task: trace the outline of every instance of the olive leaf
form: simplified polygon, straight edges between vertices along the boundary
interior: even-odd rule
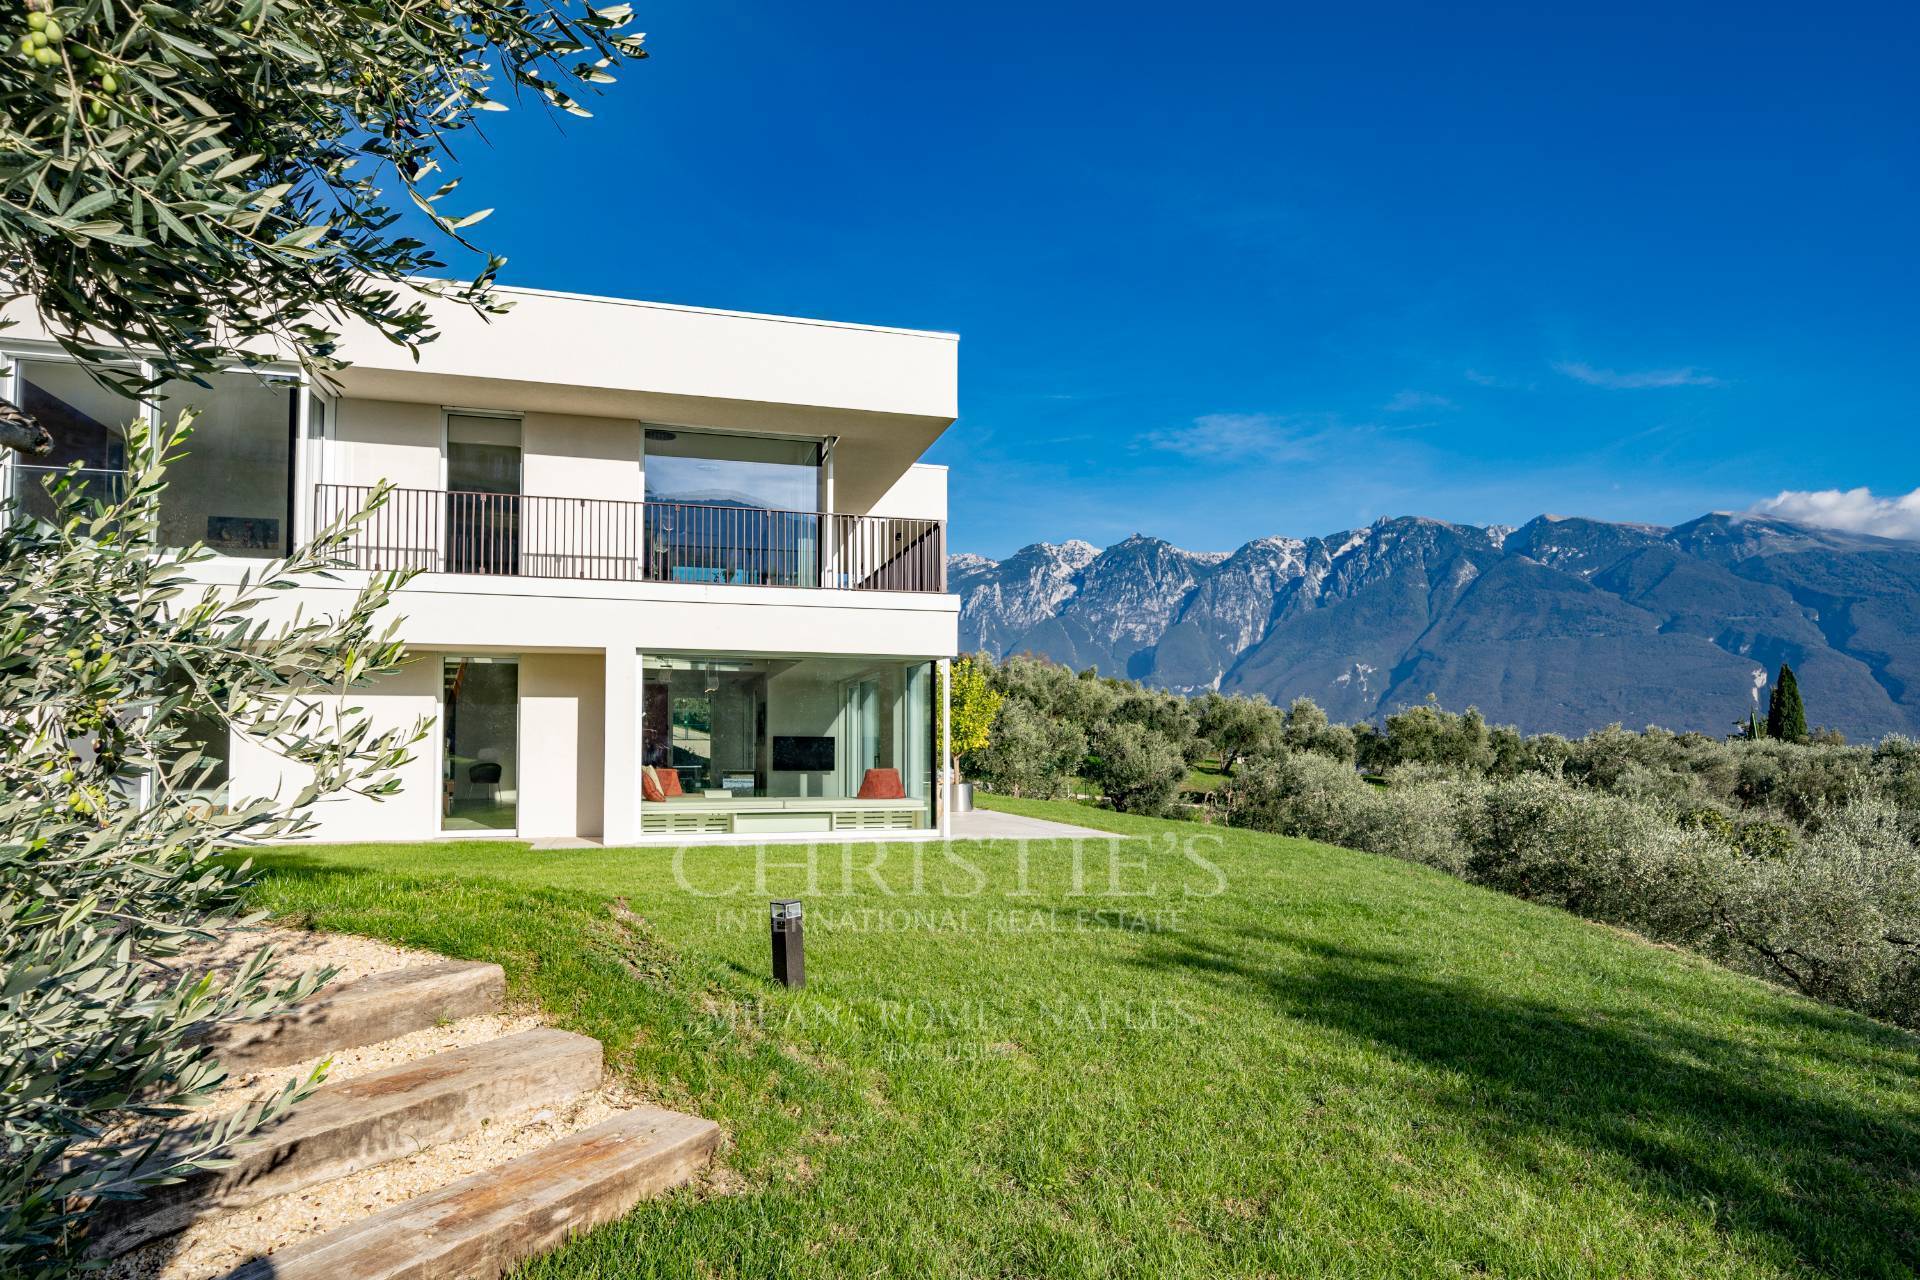
[[[434,248],[402,230],[394,197],[403,193],[427,211],[444,242],[474,250],[465,233],[485,215],[440,208],[452,187],[422,185],[454,157],[453,144],[480,116],[518,98],[557,114],[585,115],[578,99],[612,80],[611,68],[646,56],[630,10],[548,0],[218,0],[186,6],[129,0],[26,0],[0,44],[0,306],[24,301],[71,354],[90,359],[112,344],[149,354],[149,384],[207,375],[248,348],[276,344],[320,377],[339,366],[334,350],[342,323],[355,320],[414,350],[436,335],[415,281],[446,268]],[[477,273],[438,291],[489,314],[505,309],[493,288],[502,260],[486,254]],[[51,441],[0,413],[0,444],[43,453]]]
[[[189,571],[206,549],[164,550],[156,540],[164,476],[189,423],[129,430],[125,498],[95,502],[74,470],[48,480],[54,518],[30,521],[10,503],[0,504],[0,1151],[0,1276],[72,1275],[93,1202],[125,1198],[217,1163],[237,1140],[313,1088],[316,1076],[291,1082],[265,1105],[212,1124],[178,1120],[221,1081],[204,1040],[220,1024],[270,1015],[306,995],[325,973],[294,981],[276,975],[266,953],[217,981],[191,948],[251,923],[241,898],[250,873],[234,854],[252,843],[298,836],[312,825],[306,809],[329,795],[388,796],[423,726],[382,729],[331,695],[396,668],[403,651],[379,616],[406,575],[374,575],[341,615],[271,620],[265,602],[340,565],[346,541],[386,497],[321,531],[311,544],[220,589],[194,585]],[[305,782],[296,797],[208,799],[218,766],[231,740],[280,755]]]

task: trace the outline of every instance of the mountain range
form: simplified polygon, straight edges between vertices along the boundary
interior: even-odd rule
[[[1521,527],[1461,525],[1408,516],[1318,538],[1261,537],[1230,553],[1194,552],[1139,534],[1102,550],[1084,541],[1031,544],[1001,561],[966,553],[949,558],[949,587],[961,596],[961,648],[1001,655],[1025,652],[1174,690],[1258,693],[1279,704],[1309,695],[1339,721],[1370,720],[1433,695],[1449,709],[1477,705],[1490,720],[1534,732],[1582,733],[1614,722],[1725,734],[1757,704],[1764,716],[1767,683],[1782,660],[1794,668],[1811,723],[1841,730],[1854,740],[1920,731],[1920,544],[1835,531],[1755,515],[1716,513],[1670,528],[1544,515]]]

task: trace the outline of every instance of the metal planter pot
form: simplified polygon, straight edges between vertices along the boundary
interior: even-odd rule
[[[957,813],[970,812],[974,810],[974,783],[962,781],[954,784],[953,810]]]

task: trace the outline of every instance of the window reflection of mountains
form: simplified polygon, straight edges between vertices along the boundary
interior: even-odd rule
[[[802,514],[812,514],[792,511],[775,503],[736,491],[718,490],[690,490],[675,492],[650,494],[649,500],[658,503]]]

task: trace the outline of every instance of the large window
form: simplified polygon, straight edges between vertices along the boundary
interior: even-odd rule
[[[812,513],[820,508],[821,446],[817,440],[733,435],[649,426],[645,432],[645,489],[647,501]]]
[[[170,468],[161,506],[160,538],[164,545],[183,546],[199,540],[215,551],[239,557],[270,558],[287,554],[291,532],[293,443],[297,429],[297,395],[291,379],[263,379],[250,373],[211,375],[205,388],[185,381],[167,385],[156,399],[158,412],[169,423],[184,410],[193,410],[195,418],[184,456]]]
[[[930,825],[933,771],[932,663],[864,658],[653,655],[644,657],[643,765],[675,774],[664,804],[715,803],[806,810],[805,802],[911,801],[921,809],[923,826]]]
[[[822,445],[815,440],[729,435],[654,426],[645,430],[646,576],[658,580],[741,585],[818,586],[820,573]]]
[[[236,373],[210,376],[206,387],[184,382],[170,384],[155,397],[155,409],[167,422],[189,408],[197,415],[184,455],[171,465],[161,502],[159,536],[163,545],[184,546],[198,541],[223,554],[268,558],[286,553],[290,533],[295,392],[289,381]],[[41,487],[44,478],[76,462],[83,468],[78,481],[91,495],[110,500],[123,493],[127,426],[149,412],[146,406],[105,386],[78,363],[24,359],[17,362],[20,404],[51,431],[57,447],[51,459],[16,465],[16,491],[28,511],[45,517],[52,508]]]
[[[56,442],[52,456],[40,459],[15,458],[12,470],[15,498],[26,512],[43,519],[51,518],[54,502],[44,489],[46,481],[77,463],[81,469],[71,483],[87,496],[103,501],[113,501],[123,494],[126,457],[125,428],[145,412],[142,406],[102,384],[81,365],[63,361],[22,359],[16,362],[19,407],[46,427]]]

